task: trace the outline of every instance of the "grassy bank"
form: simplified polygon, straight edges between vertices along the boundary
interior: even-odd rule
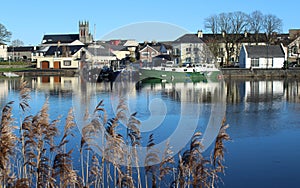
[[[30,62],[10,62],[6,61],[4,62],[0,62],[0,65],[12,65],[10,66],[19,65],[30,66],[33,64]]]
[[[21,71],[34,70],[35,68],[24,67],[20,68],[16,68],[12,67],[13,68],[0,68],[0,72],[12,72]]]

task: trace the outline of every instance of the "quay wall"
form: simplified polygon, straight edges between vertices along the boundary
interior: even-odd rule
[[[293,77],[300,77],[300,68],[279,69],[254,69],[234,68],[223,68],[222,71],[223,77],[226,78],[243,78],[247,77],[258,78],[274,78]]]

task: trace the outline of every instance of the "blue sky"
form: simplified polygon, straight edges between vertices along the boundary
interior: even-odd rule
[[[189,32],[195,32],[199,29],[204,29],[204,19],[211,15],[226,12],[242,11],[248,13],[258,10],[265,14],[273,14],[283,20],[283,32],[287,32],[292,28],[300,28],[300,22],[298,14],[300,4],[298,0],[287,0],[283,1],[275,0],[219,0],[215,1],[191,0],[153,0],[149,1],[137,0],[111,0],[107,1],[97,0],[84,0],[79,1],[73,0],[53,0],[49,1],[33,0],[22,1],[18,0],[1,1],[1,8],[0,23],[4,25],[8,30],[12,32],[12,40],[16,39],[20,39],[27,45],[38,45],[41,41],[44,34],[78,33],[78,22],[84,20],[90,21],[90,30],[93,35],[95,27],[96,39],[99,39],[117,29],[133,24],[147,22],[160,22],[177,26]],[[153,32],[144,30],[144,33],[149,35]],[[174,35],[170,38],[164,40],[169,40],[174,39]],[[155,35],[151,38],[155,40]]]

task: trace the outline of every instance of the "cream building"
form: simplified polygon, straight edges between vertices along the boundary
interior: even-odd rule
[[[5,61],[8,60],[7,49],[7,45],[3,43],[0,42],[0,61],[4,61],[3,60]]]

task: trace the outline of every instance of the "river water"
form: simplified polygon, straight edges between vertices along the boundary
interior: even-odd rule
[[[174,150],[182,149],[196,130],[208,135],[205,146],[208,150],[211,146],[209,140],[214,139],[215,135],[214,131],[209,132],[208,126],[217,127],[225,115],[229,127],[227,131],[232,139],[225,143],[226,150],[225,157],[225,175],[221,177],[223,183],[219,183],[218,187],[298,187],[300,182],[299,176],[300,160],[300,81],[294,80],[251,80],[233,79],[218,83],[178,83],[174,84],[164,83],[147,83],[143,84],[129,83],[116,84],[107,82],[97,83],[91,83],[79,77],[36,77],[34,78],[25,78],[28,82],[31,89],[30,114],[36,114],[48,98],[50,110],[50,118],[55,120],[58,116],[63,120],[66,116],[69,109],[73,108],[79,132],[82,127],[80,125],[86,109],[92,110],[102,98],[109,117],[114,116],[118,102],[124,95],[131,113],[137,111],[137,118],[146,126],[142,127],[142,137],[148,137],[150,133],[154,133],[156,143],[164,143],[166,139],[171,138],[171,143],[176,146]],[[0,79],[0,104],[1,108],[9,101],[15,101],[13,113],[17,115],[20,111],[17,106],[19,94],[19,79]],[[147,145],[147,141],[142,141],[142,145]],[[77,148],[79,143],[73,143]],[[60,125],[61,131],[64,125]]]

